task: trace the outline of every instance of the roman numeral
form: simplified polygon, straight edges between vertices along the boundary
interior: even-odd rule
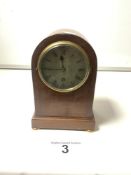
[[[51,75],[46,75],[45,77],[47,81],[51,78]]]
[[[83,68],[78,69],[79,72],[82,72],[86,70]]]
[[[63,46],[61,49],[62,51],[62,55],[65,55],[66,54],[66,50]]]
[[[72,86],[76,85],[75,84],[75,82],[71,81],[70,84]]]
[[[82,59],[80,59],[75,62],[78,63],[82,62]]]
[[[48,62],[50,62],[52,61],[48,58],[44,59]]]
[[[77,80],[81,80],[81,77],[78,75],[77,75],[75,77]]]
[[[52,84],[56,87],[58,86],[57,81],[55,79]]]
[[[54,57],[57,57],[58,56],[56,52],[54,50],[53,53],[52,53]]]
[[[63,77],[61,79],[62,82],[65,82],[66,79]]]
[[[65,88],[65,84],[63,82],[60,87],[61,88]]]

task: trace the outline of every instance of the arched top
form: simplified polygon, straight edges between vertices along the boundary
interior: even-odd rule
[[[92,67],[92,70],[93,72],[97,70],[97,60],[95,52],[91,45],[84,39],[79,36],[73,34],[65,33],[61,33],[59,34],[55,34],[48,37],[41,41],[36,48],[33,54],[32,59],[32,70],[35,69],[36,69],[37,63],[39,56],[43,50],[45,48],[50,44],[54,42],[60,41],[64,40],[73,42],[77,44],[84,49],[87,54],[89,57],[90,63]]]

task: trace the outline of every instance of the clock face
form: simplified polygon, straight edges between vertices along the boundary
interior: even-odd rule
[[[38,64],[38,71],[40,78],[42,81],[44,83],[50,88],[56,91],[61,92],[68,92],[73,91],[79,88],[84,84],[88,77],[90,72],[90,65],[89,61],[88,56],[82,48],[76,44],[72,42],[68,41],[60,41],[53,43],[46,47],[42,52],[39,57]]]

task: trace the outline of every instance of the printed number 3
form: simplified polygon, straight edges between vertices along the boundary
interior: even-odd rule
[[[61,151],[64,153],[68,153],[69,152],[68,145],[62,145],[63,148],[65,148]]]

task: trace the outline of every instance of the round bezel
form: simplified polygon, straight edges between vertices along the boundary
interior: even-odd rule
[[[46,86],[55,91],[59,92],[63,92],[63,93],[67,92],[71,92],[76,90],[78,89],[85,83],[89,76],[91,69],[91,68],[88,56],[87,54],[82,47],[79,47],[81,46],[73,42],[64,40],[62,41],[60,41],[54,42],[50,44],[46,47],[44,48],[39,56],[37,66],[38,72],[40,79]],[[45,79],[42,74],[41,67],[42,58],[43,60],[45,56],[51,49],[57,48],[55,47],[59,47],[60,46],[69,46],[74,47],[80,51],[84,56],[86,67],[86,72],[84,78],[76,85],[72,87],[63,89],[64,88],[57,88],[48,83]]]

